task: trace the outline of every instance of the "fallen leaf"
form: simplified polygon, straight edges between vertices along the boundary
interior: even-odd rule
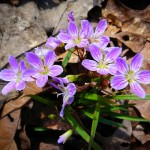
[[[36,82],[29,82],[23,92],[23,93],[19,98],[11,100],[5,104],[2,110],[1,117],[2,118],[9,114],[10,113],[24,106],[31,98],[28,96],[25,95],[33,94],[34,95],[39,93],[42,92],[42,88],[37,87],[35,83]]]
[[[150,141],[150,135],[149,134],[145,134],[144,129],[144,128],[139,125],[137,125],[135,129],[133,131],[133,136],[143,144],[144,144],[148,141]]]
[[[13,146],[15,144],[11,145],[13,141],[14,137],[15,134],[17,129],[18,123],[18,121],[20,117],[20,109],[19,109],[17,110],[16,110],[9,114],[9,116],[7,116],[1,119],[0,122],[0,146],[1,150],[9,150],[11,146]],[[13,149],[11,150],[15,150],[17,149]]]
[[[119,0],[108,0],[107,4],[105,8],[106,9],[102,9],[102,13],[103,17],[107,18],[107,16],[111,14],[112,15],[116,16],[122,23],[132,18],[133,18],[137,17],[142,18],[143,22],[144,21],[150,22],[150,14],[149,16],[150,9],[150,5],[146,8],[143,10],[136,10],[128,8],[119,2]]]
[[[132,51],[136,53],[141,52],[142,48],[143,49],[146,42],[146,39],[140,36],[141,35],[134,34],[127,32],[119,32],[121,33],[117,33],[115,36],[116,38],[122,42],[128,47],[131,49],[132,49]]]

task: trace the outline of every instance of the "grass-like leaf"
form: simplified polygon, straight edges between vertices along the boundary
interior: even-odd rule
[[[98,125],[100,114],[100,104],[101,103],[97,102],[94,114],[93,113],[93,118],[91,130],[90,139],[88,150],[92,150],[91,149],[94,139],[96,132],[97,127]]]
[[[145,99],[144,97],[143,99],[135,95],[116,95],[110,98],[113,98],[111,99],[120,100],[150,100],[150,95],[146,95]]]
[[[110,115],[116,118],[126,120],[132,121],[143,122],[150,122],[150,120],[138,117],[135,117],[127,115],[117,113],[111,112]]]
[[[88,144],[90,140],[90,136],[88,134],[81,126],[75,119],[71,114],[69,110],[65,109],[65,116],[68,121],[72,126],[77,133],[78,133]],[[95,150],[101,150],[101,148],[97,143],[93,142],[92,145],[92,146],[94,149]]]
[[[134,104],[128,104],[124,105],[118,105],[120,106],[112,105],[104,107],[101,108],[101,112],[111,112],[119,110],[125,111],[128,110],[129,107],[134,106]]]
[[[74,49],[75,48],[70,48],[72,49],[68,50],[68,52],[65,58],[63,59],[62,64],[63,68],[65,68],[66,67],[71,56]]]
[[[29,96],[33,99],[41,103],[48,105],[52,105],[52,102],[49,100],[44,98],[37,95],[26,95]]]
[[[100,117],[99,122],[102,123],[112,126],[121,127],[125,128],[124,125],[123,125],[120,123],[113,121],[103,118],[101,118]],[[86,111],[84,111],[84,114],[91,119],[93,119],[93,114],[90,113]]]
[[[112,126],[120,127],[127,128],[122,124],[108,119],[102,118],[100,118],[99,121],[104,124],[106,124]]]
[[[105,106],[112,104],[114,104],[114,102],[112,102],[112,100],[106,97],[103,97],[97,94],[93,93],[82,93],[80,99],[85,100],[92,101],[96,101],[94,102],[100,101],[101,103],[101,105],[107,105]]]

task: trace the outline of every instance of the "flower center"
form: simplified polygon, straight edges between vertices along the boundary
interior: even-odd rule
[[[98,68],[102,69],[107,68],[107,64],[104,62],[99,62],[98,67]]]
[[[133,71],[129,71],[126,76],[126,80],[127,78],[128,82],[132,82],[136,80],[136,77],[134,72]]]
[[[80,44],[81,40],[80,38],[76,38],[78,39],[74,39],[74,41],[76,44]]]
[[[21,79],[22,74],[21,71],[18,71],[16,75],[16,82],[19,82],[23,79]]]
[[[40,72],[40,74],[44,75],[48,74],[50,70],[49,70],[48,66],[43,66],[43,67]]]

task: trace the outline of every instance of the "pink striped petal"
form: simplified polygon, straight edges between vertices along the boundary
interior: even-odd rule
[[[102,59],[102,52],[101,54],[100,48],[93,44],[92,43],[89,47],[90,52],[93,58],[98,62],[100,62]]]
[[[91,36],[94,32],[93,28],[88,20],[82,20],[81,22],[81,26],[80,37],[83,38],[90,38]]]
[[[44,61],[44,65],[50,67],[53,65],[56,59],[56,55],[54,51],[49,51],[46,55]]]
[[[99,68],[96,70],[99,74],[103,75],[107,75],[109,72],[108,68]]]
[[[70,97],[68,100],[68,103],[66,104],[70,105],[74,100],[74,97]]]
[[[26,85],[25,81],[21,81],[21,82],[16,83],[16,90],[20,91],[24,89]]]
[[[23,60],[21,60],[20,64],[20,68],[21,72],[22,72],[26,70],[26,66]]]
[[[91,71],[96,71],[97,70],[97,66],[99,64],[95,61],[93,60],[91,60],[86,59],[82,61],[82,65],[87,69]]]
[[[116,74],[118,68],[117,68],[115,64],[109,64],[108,66],[108,70],[109,74],[114,75]]]
[[[105,19],[101,19],[103,20],[100,20],[97,27],[96,28],[94,36],[96,37],[100,37],[104,32],[106,30],[108,23],[107,25],[107,20]]]
[[[36,80],[36,85],[39,87],[44,87],[46,83],[48,80],[48,76],[46,75],[47,76],[42,76]]]
[[[19,68],[18,62],[16,58],[13,56],[9,56],[9,63],[12,69],[16,72],[18,72]]]
[[[43,64],[41,60],[37,55],[32,52],[27,52],[26,55],[26,59],[30,65],[37,69],[40,69],[42,65]]]
[[[131,91],[135,94],[141,98],[145,98],[145,94],[146,96],[144,89],[137,83],[139,82],[134,81],[136,82],[131,82],[130,85]]]
[[[105,62],[106,61],[108,63],[110,63],[114,61],[118,58],[122,51],[121,48],[118,47],[114,47],[111,51],[106,54]]]
[[[23,72],[22,77],[23,80],[26,81],[33,81],[35,80],[31,77],[38,73],[38,71],[33,69],[27,69],[27,70]]]
[[[72,36],[66,33],[59,33],[57,37],[58,39],[64,43],[68,43],[68,42],[72,41],[73,38],[71,37]]]
[[[119,57],[116,61],[116,65],[118,69],[118,71],[122,73],[122,74],[126,74],[127,73],[129,69],[127,64],[125,60],[123,58]]]
[[[102,37],[98,38],[98,42],[95,44],[97,45],[101,48],[99,49],[105,49],[108,44],[109,44],[110,40],[111,39],[107,36],[100,36]]]
[[[61,66],[57,65],[53,65],[50,69],[49,67],[50,71],[48,75],[50,76],[53,77],[60,75],[63,71],[63,68]]]
[[[111,81],[111,87],[117,90],[120,90],[125,88],[128,84],[127,80],[126,80],[125,76],[120,76],[122,75],[118,76],[114,76]]]
[[[69,92],[69,96],[72,97],[76,92],[76,87],[74,83],[71,83],[67,85],[67,91]]]
[[[52,37],[51,37],[47,39],[45,46],[51,48],[49,49],[54,49],[61,44],[61,41],[56,38]]]
[[[5,69],[1,71],[0,74],[0,79],[4,80],[5,81],[11,81],[15,80],[16,74],[12,71],[14,70],[9,69]]]
[[[68,24],[68,31],[70,35],[74,38],[78,38],[78,28],[76,24],[74,23],[76,22],[70,21]]]
[[[137,72],[140,68],[142,66],[143,58],[141,54],[136,54],[133,58],[130,65],[130,69],[135,72]]]
[[[143,70],[145,71],[140,71],[137,76],[138,76],[138,80],[140,83],[149,84],[150,84],[150,71],[148,70]]]
[[[76,46],[75,42],[71,41],[67,44],[66,43],[65,50],[67,50]]]
[[[10,82],[4,86],[2,90],[2,94],[5,95],[9,93],[10,92],[15,89],[15,82]]]

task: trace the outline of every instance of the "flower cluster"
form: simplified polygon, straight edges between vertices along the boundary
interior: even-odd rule
[[[124,59],[120,57],[116,60],[116,65],[118,69],[115,75],[112,79],[111,81],[111,85],[114,89],[119,90],[123,89],[129,84],[132,91],[134,93],[138,96],[142,98],[146,97],[145,96],[145,92],[142,87],[141,87],[139,83],[148,84],[150,83],[150,71],[146,70],[142,71],[140,69],[142,65],[142,59],[143,59],[141,54],[136,54],[132,60],[130,66],[128,66]]]
[[[9,69],[5,69],[0,72],[0,79],[9,82],[2,88],[2,94],[5,95],[15,89],[19,91],[23,90],[26,86],[26,82],[30,82],[35,81],[37,86],[42,88],[46,85],[51,86],[58,90],[57,96],[62,95],[62,108],[60,112],[60,116],[64,118],[64,110],[66,106],[71,104],[74,100],[74,97],[76,93],[76,83],[73,83],[76,75],[70,75],[60,76],[63,72],[63,67],[57,64],[57,56],[54,49],[64,46],[64,49],[67,50],[71,48],[78,48],[83,49],[86,53],[88,57],[82,60],[81,64],[85,71],[94,72],[102,76],[111,76],[110,81],[110,86],[116,90],[121,90],[125,88],[129,85],[132,92],[141,98],[145,98],[145,91],[139,83],[146,84],[150,84],[150,71],[147,70],[141,71],[142,61],[143,59],[141,54],[136,54],[132,60],[129,66],[124,59],[120,57],[122,50],[120,47],[110,47],[110,41],[109,37],[104,35],[104,33],[107,28],[107,20],[105,19],[100,20],[96,28],[94,29],[91,24],[88,20],[81,20],[81,29],[79,29],[76,23],[72,12],[70,12],[68,16],[68,28],[65,30],[61,30],[59,34],[55,37],[50,37],[47,41],[45,45],[48,48],[43,48],[39,47],[35,49],[35,52],[26,52],[26,60],[30,67],[27,68],[23,60],[19,62],[13,56],[9,56],[8,60],[11,68]],[[62,135],[58,141],[58,143],[64,142],[67,134],[67,138],[73,133],[70,131],[63,135]]]

